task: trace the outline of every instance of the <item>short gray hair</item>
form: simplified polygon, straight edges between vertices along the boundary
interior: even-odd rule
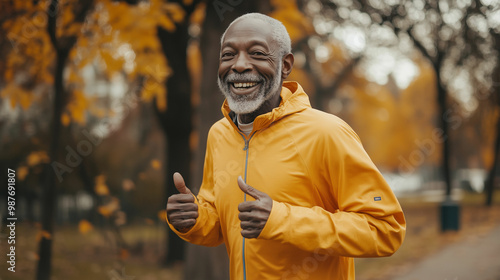
[[[227,31],[234,23],[243,19],[257,19],[261,20],[270,25],[272,32],[272,38],[277,44],[281,58],[291,52],[291,40],[286,28],[283,23],[273,18],[263,14],[259,13],[248,13],[237,18],[233,21],[231,23],[227,28],[221,37],[221,46],[223,42]]]

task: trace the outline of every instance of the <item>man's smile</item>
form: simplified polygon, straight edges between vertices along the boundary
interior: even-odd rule
[[[249,88],[254,86],[258,84],[255,82],[240,82],[238,83],[232,83],[235,88]]]
[[[252,92],[257,88],[260,83],[258,82],[233,82],[228,84],[230,84],[231,91],[235,94],[240,95],[244,95],[248,94]]]

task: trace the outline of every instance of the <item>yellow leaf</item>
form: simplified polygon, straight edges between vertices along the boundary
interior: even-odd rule
[[[102,216],[107,217],[109,217],[112,213],[112,211],[108,208],[104,206],[100,206],[98,207],[98,211]]]
[[[151,161],[151,165],[153,169],[158,170],[161,168],[161,162],[159,160],[155,159]]]
[[[63,113],[61,116],[61,122],[65,127],[66,125],[66,127],[70,124],[71,120],[68,114],[67,113]]]
[[[29,171],[29,169],[25,166],[20,166],[17,170],[17,176],[20,181],[24,181],[25,177],[28,175]]]
[[[105,175],[100,175],[95,177],[95,185],[94,189],[97,195],[102,195],[100,196],[108,195],[110,194],[109,190],[106,184],[105,183],[106,179]]]
[[[123,61],[120,59],[115,59],[110,53],[105,51],[101,51],[100,54],[102,59],[103,59],[109,74],[119,71],[123,68]]]
[[[37,151],[29,154],[27,158],[27,165],[31,167],[37,165],[42,162],[48,162],[49,159],[48,156],[45,151]]]
[[[174,23],[168,17],[164,16],[163,16],[159,18],[159,25],[164,28],[168,31],[170,32],[174,32],[176,28]]]
[[[201,25],[202,25],[203,22],[205,18],[206,10],[206,4],[202,2],[196,6],[195,11],[191,14],[190,21],[192,24]]]
[[[119,210],[120,208],[119,200],[118,199],[113,197],[106,205],[100,206],[98,208],[98,212],[102,215],[106,217],[108,217],[112,214]]]
[[[164,5],[164,9],[167,14],[171,17],[173,21],[179,23],[183,21],[186,13],[182,7],[176,3],[167,3]]]
[[[22,92],[19,96],[19,102],[21,106],[21,108],[25,110],[29,108],[31,104],[31,98],[30,94],[26,92]]]
[[[89,221],[85,220],[81,220],[79,223],[79,229],[80,233],[85,234],[86,234],[93,229],[93,226]]]
[[[164,87],[161,87],[157,90],[159,91],[156,96],[156,103],[157,109],[161,112],[165,112],[167,109],[167,100],[166,96],[165,89]]]
[[[312,23],[298,8],[295,1],[287,1],[273,0],[272,4],[275,8],[273,12],[269,15],[272,17],[282,22],[288,30],[292,43],[299,41],[303,38],[309,35],[314,33],[314,28]]]

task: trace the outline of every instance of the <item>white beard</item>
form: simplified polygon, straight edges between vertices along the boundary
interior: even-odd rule
[[[219,76],[217,79],[219,88],[225,97],[231,110],[237,114],[248,114],[254,112],[262,106],[266,101],[270,99],[276,94],[280,94],[281,90],[281,63],[278,68],[273,79],[266,83],[264,79],[257,74],[243,74],[231,73],[227,75],[223,82]],[[259,89],[256,91],[248,95],[237,95],[233,93],[230,88],[231,81],[237,81],[258,82]]]

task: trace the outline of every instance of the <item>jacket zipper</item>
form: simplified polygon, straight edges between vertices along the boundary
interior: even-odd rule
[[[252,138],[255,134],[255,132],[251,134],[248,140],[246,138],[243,134],[238,131],[242,137],[244,141],[245,145],[243,149],[246,153],[245,162],[244,181],[246,184],[247,180],[247,169],[248,165],[249,147],[249,143]],[[243,237],[242,248],[243,271],[243,280],[246,280],[246,267],[245,248],[245,242],[246,238]],[[246,193],[244,193],[244,201],[246,201]]]

